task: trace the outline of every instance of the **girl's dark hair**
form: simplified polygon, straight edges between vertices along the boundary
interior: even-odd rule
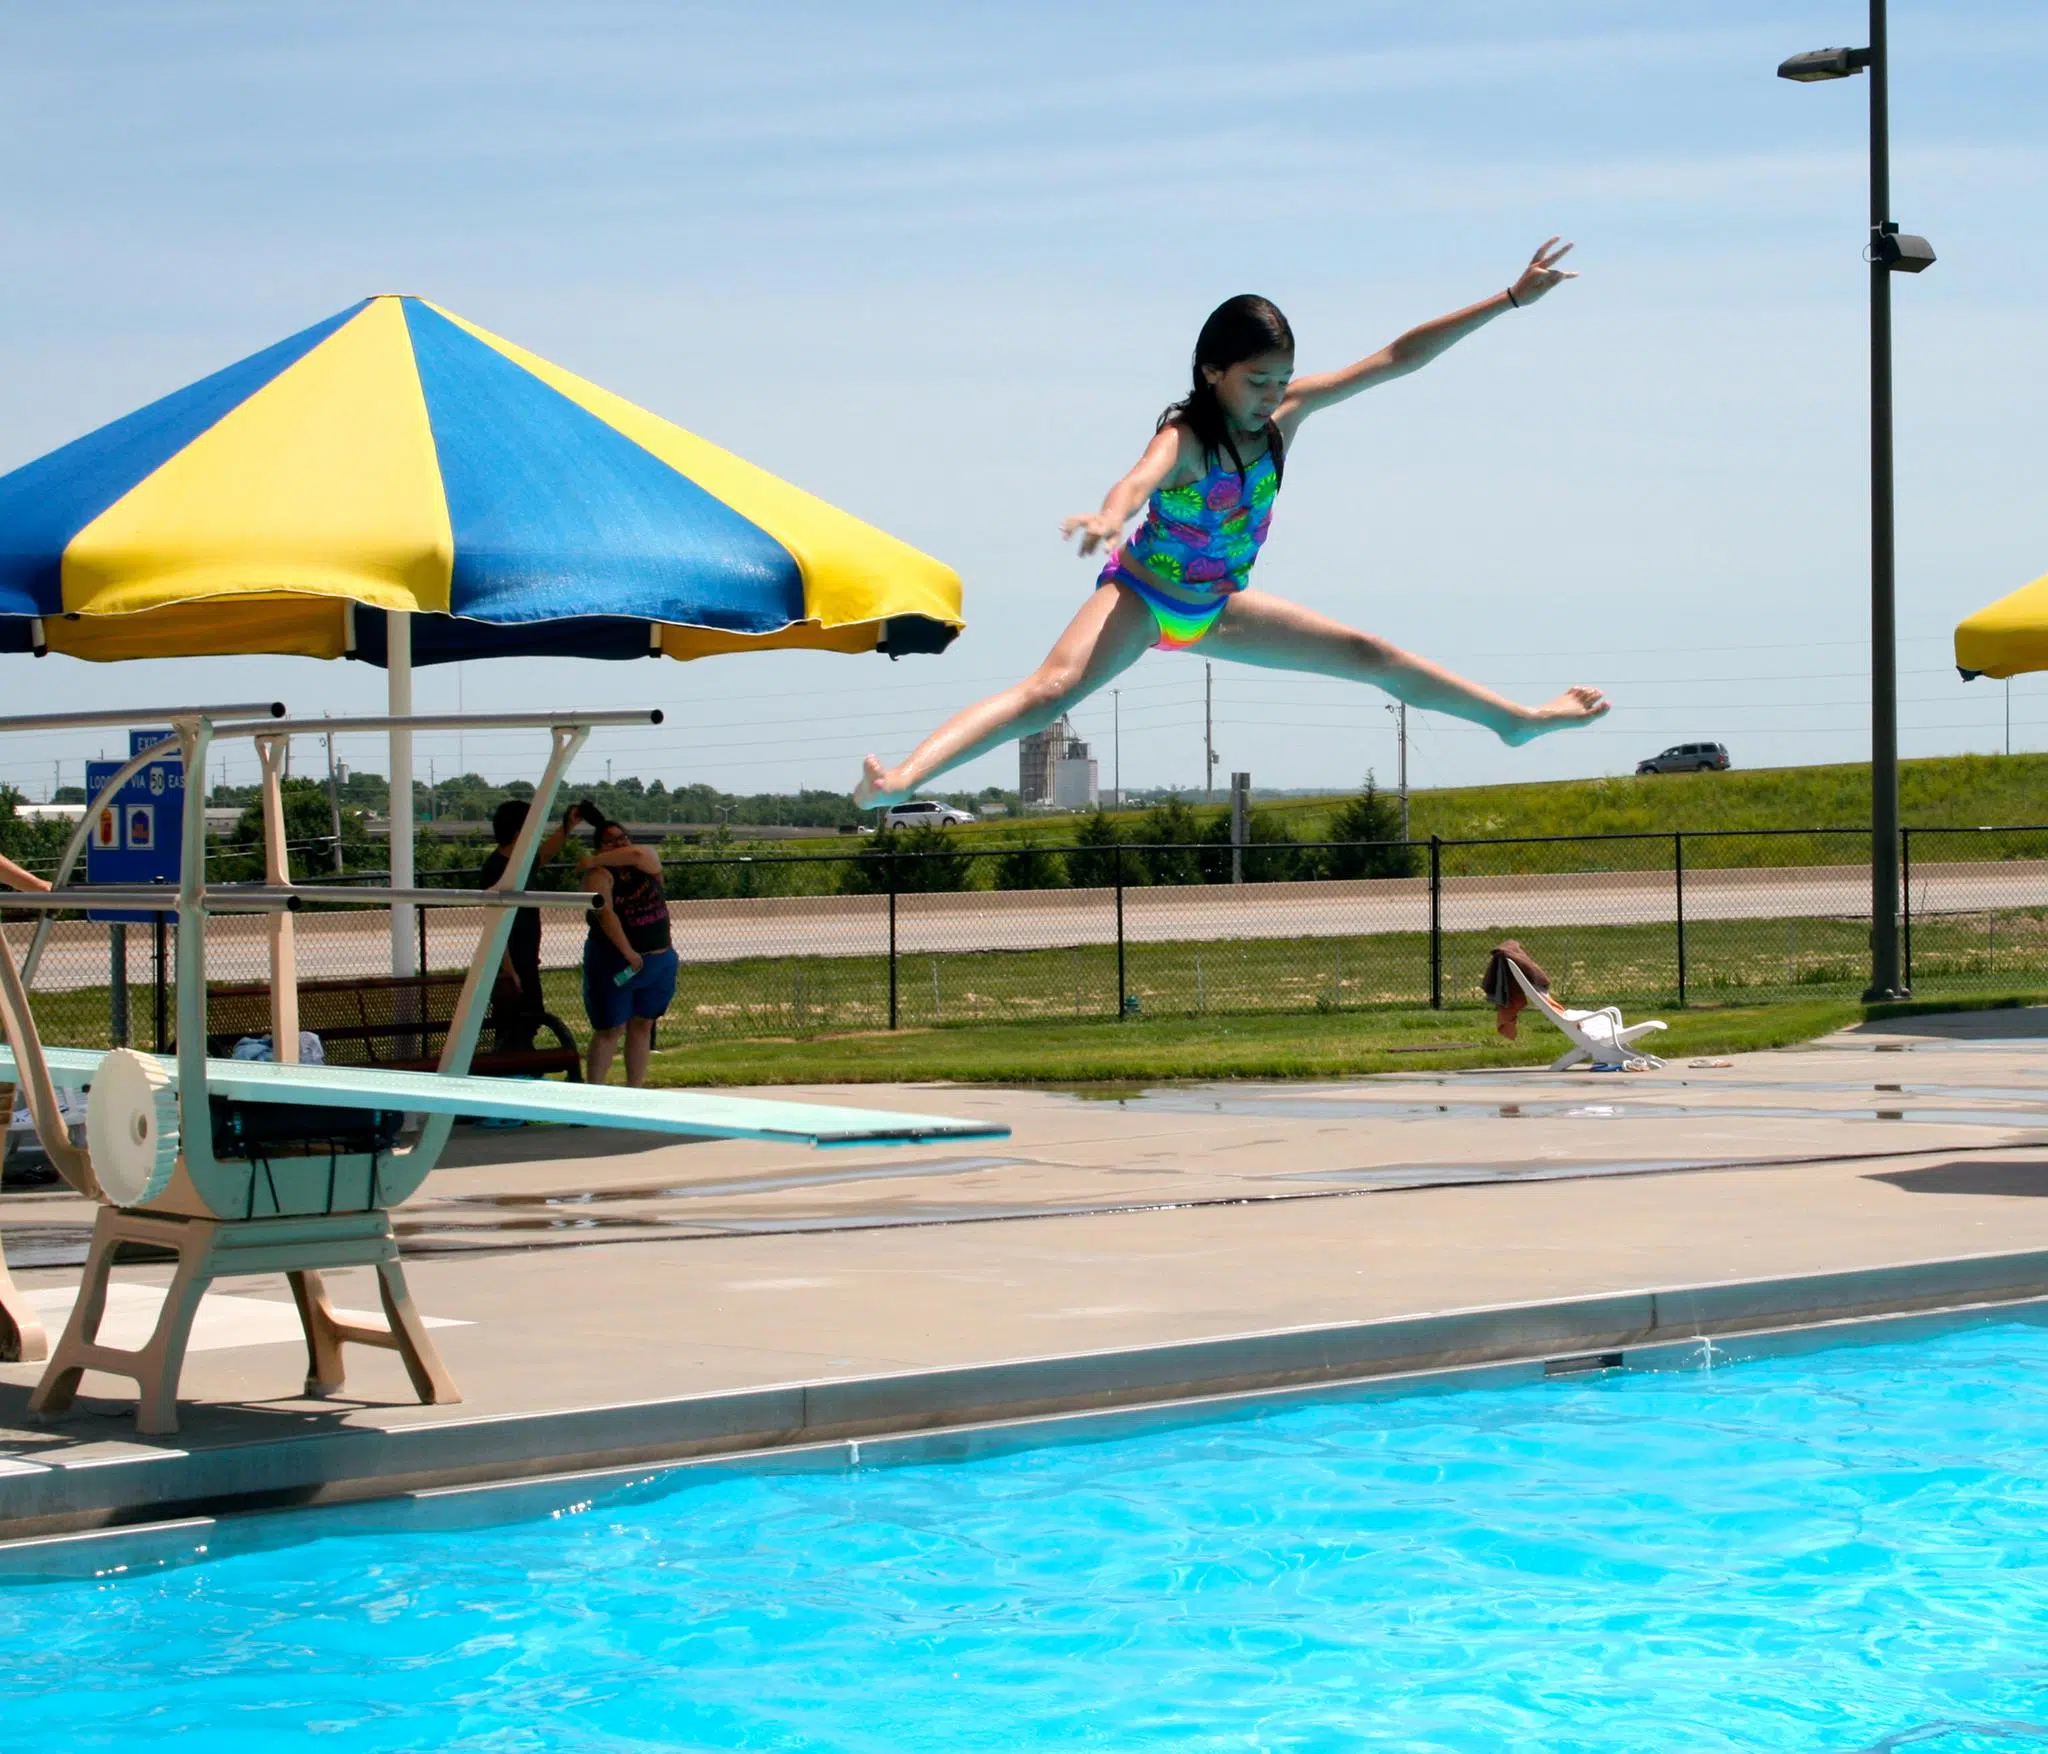
[[[594,839],[601,837],[604,830],[609,824],[609,820],[590,798],[579,800],[575,807],[580,821],[591,828]]]
[[[1295,337],[1285,317],[1270,300],[1258,295],[1241,294],[1228,299],[1209,314],[1198,335],[1191,362],[1190,394],[1163,410],[1154,431],[1184,421],[1203,447],[1205,463],[1214,468],[1226,450],[1241,476],[1247,468],[1226,415],[1203,368],[1222,370],[1270,351],[1294,351]],[[1283,466],[1279,433],[1269,428],[1267,436],[1277,474]]]

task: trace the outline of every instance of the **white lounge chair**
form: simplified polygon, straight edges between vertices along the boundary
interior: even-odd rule
[[[1634,1050],[1633,1044],[1644,1035],[1668,1028],[1664,1022],[1653,1020],[1627,1026],[1618,1008],[1611,1006],[1590,1010],[1567,1009],[1532,984],[1519,966],[1509,960],[1507,964],[1533,1009],[1545,1016],[1572,1044],[1569,1050],[1552,1063],[1550,1070],[1561,1071],[1588,1059],[1597,1065],[1662,1068],[1664,1062],[1656,1056]]]

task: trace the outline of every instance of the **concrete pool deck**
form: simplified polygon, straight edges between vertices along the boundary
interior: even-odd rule
[[[211,1295],[185,1371],[179,1436],[136,1439],[124,1383],[91,1374],[73,1414],[36,1425],[24,1409],[40,1366],[0,1366],[0,1537],[452,1484],[1490,1360],[1532,1359],[1811,1320],[2041,1296],[2048,1282],[2048,1011],[2006,1011],[1868,1025],[1809,1047],[1636,1075],[1509,1072],[1180,1088],[1100,1101],[1050,1091],[864,1086],[813,1092],[820,1099],[1003,1119],[1014,1136],[988,1146],[816,1152],[741,1142],[682,1144],[555,1129],[471,1133],[399,1217],[413,1288],[465,1402],[421,1408],[392,1356],[351,1347],[348,1399],[300,1399],[304,1360],[284,1282],[250,1279]],[[56,1326],[76,1280],[90,1208],[66,1192],[0,1196],[0,1230],[17,1278]],[[167,1268],[124,1266],[114,1319],[142,1323]],[[336,1274],[336,1302],[375,1307],[361,1275]]]

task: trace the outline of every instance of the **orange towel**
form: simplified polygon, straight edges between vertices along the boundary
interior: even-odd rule
[[[1519,1014],[1527,1002],[1524,992],[1507,969],[1510,962],[1518,966],[1534,988],[1547,994],[1551,985],[1548,975],[1528,955],[1517,940],[1504,940],[1492,950],[1482,984],[1483,995],[1497,1010],[1497,1031],[1507,1040],[1517,1039]]]

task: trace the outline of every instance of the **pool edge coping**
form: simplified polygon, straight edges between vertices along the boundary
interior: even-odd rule
[[[475,1504],[485,1521],[507,1520],[516,1494],[559,1509],[564,1490],[680,1468],[760,1472],[966,1458],[1000,1448],[1086,1440],[1318,1396],[1391,1396],[1513,1384],[1577,1370],[1675,1368],[1705,1345],[1732,1358],[1903,1336],[1907,1324],[1949,1327],[1994,1320],[2048,1320],[2048,1251],[2026,1251],[1453,1310],[852,1377],[839,1377],[591,1407],[458,1417],[183,1450],[170,1443],[73,1463],[9,1460],[0,1477],[0,1581],[101,1575],[217,1549],[225,1525],[318,1509],[325,1532]]]

